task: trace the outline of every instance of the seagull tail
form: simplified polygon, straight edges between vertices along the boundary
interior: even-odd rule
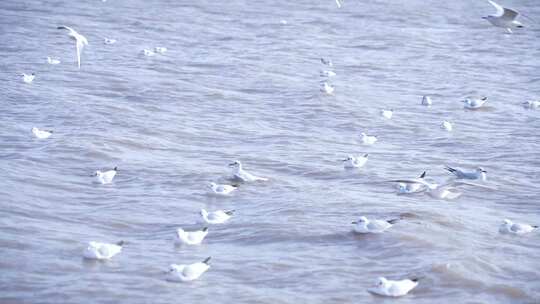
[[[117,241],[116,245],[121,246],[123,246],[125,243],[126,242],[122,240],[118,242]]]
[[[418,177],[420,178],[424,178],[426,174],[426,171],[425,171]]]
[[[457,170],[448,166],[445,166],[445,169],[448,171],[453,173],[457,171]]]
[[[393,224],[394,224],[400,221],[401,219],[402,218],[397,218],[395,219],[387,220],[388,223]]]
[[[414,282],[417,282],[425,278],[425,276],[414,276],[416,277],[412,277],[410,280]]]
[[[235,211],[236,210],[229,210],[224,212],[228,215],[233,215]]]
[[[205,227],[201,230],[204,232],[206,232],[208,229],[208,227]]]
[[[208,265],[210,260],[211,260],[211,257],[207,257],[203,262],[203,263]]]
[[[536,229],[539,228],[539,227],[540,226],[536,225],[531,226]]]

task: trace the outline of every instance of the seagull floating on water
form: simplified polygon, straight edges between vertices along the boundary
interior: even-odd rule
[[[534,225],[525,224],[519,223],[513,223],[511,220],[505,219],[502,224],[499,228],[499,232],[505,234],[523,234],[528,233],[536,229],[538,229],[538,226]]]
[[[382,116],[387,119],[391,119],[393,115],[393,109],[389,110],[384,110],[384,109],[380,111],[381,115]]]
[[[326,82],[324,82],[323,85],[322,89],[321,87],[321,92],[323,92],[329,95],[331,95],[333,94],[335,89],[334,86],[331,85]]]
[[[228,195],[232,192],[236,190],[238,187],[234,185],[221,184],[217,184],[213,182],[212,181],[209,185],[209,186],[214,194],[220,195],[224,195],[224,196]]]
[[[353,157],[355,156],[350,155],[345,159],[343,160],[345,169],[349,169],[360,168],[364,166],[368,160],[368,154],[364,154],[363,156]]]
[[[391,297],[396,297],[403,296],[407,294],[418,285],[418,279],[391,280],[389,280],[383,277],[379,277],[376,286],[368,291],[379,295]]]
[[[170,281],[183,282],[192,281],[197,279],[210,268],[209,262],[212,257],[207,257],[204,261],[186,265],[171,264],[168,272],[168,280]]]
[[[451,123],[447,121],[443,121],[441,125],[441,128],[449,132],[451,132],[453,130],[453,126],[452,123]]]
[[[88,42],[86,38],[82,35],[77,32],[73,29],[67,26],[60,26],[56,28],[59,29],[63,29],[68,30],[68,36],[69,36],[76,41],[76,47],[77,57],[78,67],[80,70],[81,62],[81,54],[83,49],[85,45],[88,45]]]
[[[117,42],[117,40],[115,39],[108,38],[104,38],[104,44],[109,45],[111,45]]]
[[[61,63],[61,61],[55,58],[49,57],[47,57],[47,60],[48,64],[55,65],[56,65]]]
[[[381,220],[376,219],[372,220],[368,220],[365,216],[361,216],[358,221],[351,222],[355,225],[353,229],[357,233],[365,234],[368,233],[381,233],[393,226],[397,222],[401,219]]]
[[[181,228],[177,228],[175,242],[178,245],[200,245],[201,243],[207,235],[208,233],[208,227],[204,227],[202,230],[192,231],[186,231]]]
[[[522,103],[523,106],[528,109],[536,109],[540,107],[540,101],[527,101]]]
[[[234,214],[235,210],[218,210],[213,212],[209,212],[204,209],[201,209],[200,214],[204,221],[205,222],[209,224],[222,224],[228,221],[231,217]]]
[[[154,50],[155,53],[163,54],[169,50],[165,47],[155,47]]]
[[[115,244],[104,243],[91,241],[86,249],[83,254],[84,258],[88,259],[103,260],[107,260],[120,253],[124,244],[124,241],[121,241]]]
[[[23,73],[22,76],[23,82],[28,83],[28,84],[32,83],[35,77],[35,73],[29,74],[27,74]]]
[[[46,139],[50,137],[52,135],[53,131],[51,130],[41,130],[36,127],[33,127],[31,130],[33,134],[36,138],[42,139]]]
[[[251,174],[244,170],[243,171],[242,163],[238,160],[231,163],[228,166],[233,168],[233,178],[240,181],[245,182],[266,181],[268,181],[268,178],[260,177]]]
[[[421,104],[426,106],[430,106],[432,105],[432,101],[430,97],[428,96],[423,96],[422,99]]]
[[[487,101],[487,97],[483,97],[479,98],[468,98],[462,101],[464,103],[464,107],[468,109],[477,109],[482,107]]]
[[[512,29],[519,28],[524,28],[523,24],[516,20],[516,19],[519,14],[518,12],[511,9],[505,8],[491,0],[487,1],[494,6],[497,10],[496,15],[490,15],[481,18],[488,20],[493,26],[504,28],[510,33],[512,33]]]
[[[363,144],[367,145],[371,145],[375,143],[378,140],[376,136],[372,136],[368,135],[367,134],[362,132],[361,134],[362,138],[362,140]]]
[[[457,168],[453,168],[446,165],[445,169],[450,172],[454,174],[458,179],[467,179],[474,180],[479,179],[485,182],[487,177],[486,174],[488,172],[481,167],[477,167],[474,171],[465,171],[461,169]]]
[[[426,189],[425,188],[425,181],[424,179],[426,174],[425,170],[419,177],[408,181],[409,182],[403,182],[403,181],[398,183],[398,193],[401,194],[409,194],[421,192]]]
[[[102,184],[107,184],[111,183],[117,173],[117,167],[115,167],[111,170],[110,170],[103,172],[99,170],[95,172],[92,176],[96,177],[96,181]]]

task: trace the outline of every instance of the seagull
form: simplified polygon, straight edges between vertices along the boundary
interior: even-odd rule
[[[33,134],[36,138],[42,139],[46,139],[50,137],[52,135],[53,131],[51,130],[41,130],[36,127],[33,127],[31,130]]]
[[[213,182],[212,181],[209,185],[209,186],[214,194],[221,195],[225,196],[230,194],[232,192],[238,188],[237,186],[233,185],[221,184],[217,184]]]
[[[393,109],[389,110],[384,110],[384,109],[380,111],[381,115],[382,116],[387,119],[391,119],[393,115]]]
[[[536,109],[540,107],[540,100],[538,101],[527,101],[522,103],[523,106],[528,109]]]
[[[358,221],[351,222],[355,225],[353,230],[357,233],[365,234],[368,233],[381,233],[393,226],[397,222],[401,219],[381,220],[368,220],[365,216],[361,216]]]
[[[155,53],[164,54],[166,52],[167,52],[168,49],[164,47],[155,47],[154,49]]]
[[[59,60],[51,57],[47,57],[47,60],[48,64],[55,65],[59,64],[62,62]]]
[[[204,209],[201,209],[200,214],[204,221],[205,222],[209,224],[222,224],[229,220],[233,214],[234,214],[235,210],[218,210],[213,212],[209,212]]]
[[[92,176],[94,176],[96,177],[96,181],[102,184],[107,184],[111,183],[117,173],[117,167],[115,167],[111,170],[110,170],[103,172],[99,170],[95,172]]]
[[[488,0],[488,2],[494,6],[497,10],[496,15],[490,15],[481,18],[488,20],[493,26],[504,28],[508,31],[506,32],[512,33],[512,29],[519,28],[524,28],[523,24],[516,20],[519,13],[511,9],[505,8],[494,2],[495,1]]]
[[[422,99],[421,104],[426,106],[430,106],[432,105],[432,101],[430,97],[428,96],[423,96]]]
[[[321,92],[323,92],[329,95],[331,95],[333,94],[335,89],[334,86],[331,85],[326,82],[324,82],[323,85],[322,89],[321,87]]]
[[[453,126],[452,123],[451,123],[447,121],[443,121],[441,125],[441,128],[449,132],[451,132],[453,130]]]
[[[156,53],[154,51],[146,49],[145,49],[142,51],[144,55],[150,57],[155,55]]]
[[[104,44],[109,45],[111,45],[117,42],[117,40],[116,39],[104,38]]]
[[[22,78],[24,82],[29,84],[32,83],[35,77],[35,73],[29,74],[31,75],[25,74],[23,72],[22,77]]]
[[[267,181],[268,181],[268,178],[259,177],[251,174],[243,170],[241,162],[237,160],[232,163],[228,164],[230,165],[228,166],[233,168],[233,178],[239,180],[243,182]]]
[[[204,227],[202,230],[192,231],[186,231],[181,228],[177,228],[175,242],[178,245],[183,245],[181,244],[190,245],[200,245],[201,243],[208,233],[208,227]]]
[[[370,136],[365,133],[361,132],[362,140],[363,144],[367,145],[371,145],[375,143],[378,140],[376,136]]]
[[[207,257],[204,261],[186,265],[171,264],[168,272],[168,280],[170,281],[183,282],[192,281],[197,279],[210,268],[209,262],[212,257]]]
[[[324,70],[320,71],[320,76],[323,77],[328,77],[328,78],[336,76],[336,73],[332,71],[328,70]]]
[[[350,169],[359,168],[363,167],[366,163],[368,159],[368,154],[364,154],[363,156],[353,157],[355,156],[350,155],[345,159],[343,160],[345,169]]]
[[[511,220],[505,219],[502,224],[499,228],[499,232],[505,234],[523,234],[528,233],[538,228],[540,226],[525,224],[517,223],[513,223]]]
[[[396,182],[400,183],[400,189],[403,187],[414,187],[417,189],[411,189],[415,192],[409,192],[412,193],[418,193],[422,192],[434,198],[449,200],[455,199],[462,195],[462,194],[457,187],[460,186],[472,186],[492,190],[497,190],[497,188],[491,186],[480,184],[475,183],[462,180],[453,180],[444,184],[433,183],[427,181],[423,178],[417,178],[413,179],[407,179],[391,180],[388,182]]]
[[[103,243],[91,241],[86,249],[83,254],[84,258],[88,259],[103,260],[107,260],[120,253],[124,244],[124,241],[121,241],[115,244]]]
[[[331,60],[330,59],[320,58],[321,63],[330,67],[333,67],[333,64]]]
[[[479,179],[485,182],[487,177],[486,174],[488,172],[481,167],[477,167],[474,171],[464,171],[461,169],[457,168],[453,168],[446,166],[445,169],[450,172],[454,174],[458,179],[467,179],[474,180]]]
[[[343,0],[335,0],[336,4],[338,8],[341,8]]]
[[[426,174],[425,170],[419,177],[411,180],[399,181],[398,184],[398,193],[401,194],[407,194],[416,193],[424,191],[426,186],[425,184],[425,180],[424,179]]]
[[[462,101],[464,103],[464,107],[468,109],[477,109],[483,106],[487,101],[487,97],[483,97],[479,98],[468,98]]]
[[[418,285],[418,279],[412,278],[414,279],[394,280],[389,280],[381,276],[378,280],[377,285],[373,288],[368,291],[379,295],[391,297],[397,297],[406,295],[408,293]]]
[[[67,26],[60,26],[56,28],[59,29],[64,29],[69,31],[68,36],[72,37],[76,42],[76,47],[78,64],[78,68],[80,69],[81,63],[81,53],[85,45],[88,45],[88,42],[86,38],[71,28]]]

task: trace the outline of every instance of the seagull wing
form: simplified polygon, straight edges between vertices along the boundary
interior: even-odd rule
[[[504,9],[503,16],[502,14],[501,18],[509,21],[513,21],[517,16],[518,14],[519,13],[511,9],[506,8],[502,8]]]
[[[77,40],[76,43],[77,58],[78,62],[78,67],[80,70],[81,62],[81,53],[84,46],[84,42],[83,44],[82,40]]]
[[[65,26],[61,25],[63,26],[58,26],[57,29],[64,29],[68,30],[71,34],[76,33],[74,34],[78,33],[73,29],[71,27]]]
[[[505,13],[505,9],[501,6],[493,1],[489,0],[488,1],[489,3],[493,5],[496,9],[497,11],[497,15],[495,16],[501,17]]]
[[[341,8],[341,0],[335,0],[338,8]]]

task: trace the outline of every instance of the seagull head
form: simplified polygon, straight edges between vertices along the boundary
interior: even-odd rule
[[[354,160],[354,157],[352,155],[348,155],[346,159],[342,160],[345,161],[350,161]]]
[[[359,217],[358,221],[352,222],[352,224],[356,224],[363,223],[367,222],[367,218],[364,216],[360,216],[362,217]]]
[[[204,217],[208,215],[208,213],[205,209],[201,209],[200,211],[200,215]]]
[[[379,277],[377,280],[377,286],[383,286],[387,283],[387,279],[383,277]]]
[[[487,171],[481,167],[478,167],[476,170],[477,173],[487,173]]]
[[[504,225],[511,225],[512,223],[512,221],[508,219],[504,219],[503,222]]]
[[[237,160],[235,161],[234,162],[229,164],[229,167],[237,168],[241,168],[241,162]]]

